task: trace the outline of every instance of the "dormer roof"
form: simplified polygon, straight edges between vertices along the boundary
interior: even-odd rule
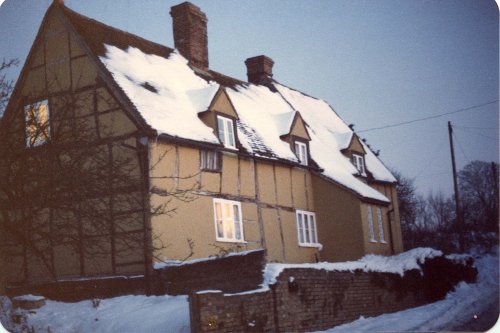
[[[355,133],[348,133],[350,138],[348,141],[344,141],[343,143],[348,142],[346,146],[342,150],[343,152],[347,152],[356,153],[364,155],[366,154],[366,150],[362,142],[359,138]],[[347,139],[347,135],[346,137],[343,139]]]

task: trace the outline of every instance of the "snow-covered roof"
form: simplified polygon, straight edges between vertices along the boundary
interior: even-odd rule
[[[221,145],[215,132],[200,119],[199,114],[207,110],[220,89],[225,90],[239,118],[236,123],[237,135],[242,148],[248,153],[257,157],[299,163],[288,142],[283,141],[282,136],[289,134],[295,118],[299,115],[304,120],[310,139],[310,156],[325,177],[353,191],[364,198],[390,202],[386,197],[355,176],[357,171],[341,150],[347,148],[354,134],[331,107],[322,100],[314,98],[273,81],[270,86],[250,84],[208,69],[201,70],[189,65],[187,60],[175,50],[107,25],[79,14],[64,6],[54,6],[64,14],[94,55],[98,57],[122,91],[134,107],[133,116],[143,120],[160,135],[212,144]],[[390,172],[363,142],[366,151],[365,164],[370,176],[376,180],[390,182],[397,181]]]
[[[238,115],[237,132],[241,145],[247,152],[256,156],[298,162],[297,158],[288,142],[281,139],[283,135],[289,134],[295,117],[298,112],[304,121],[311,140],[309,144],[311,157],[322,170],[323,175],[367,198],[388,202],[386,197],[355,176],[358,171],[341,151],[346,148],[354,133],[329,105],[325,102],[275,82],[273,91],[264,85],[246,84],[238,84],[225,90]],[[188,61],[175,50],[166,57],[145,53],[134,47],[124,49],[105,44],[105,54],[99,57],[112,76],[148,124],[160,134],[212,144],[220,144],[213,130],[199,118],[198,114],[208,109],[221,85],[215,81],[202,78],[188,65]],[[367,168],[376,180],[394,182],[395,178],[367,146],[365,159]]]
[[[181,138],[218,144],[219,142],[212,129],[206,126],[198,117],[198,113],[207,109],[219,88],[218,84],[214,82],[208,83],[193,72],[187,64],[187,60],[175,52],[171,54],[168,59],[155,55],[146,54],[137,48],[129,47],[126,51],[112,45],[106,45],[106,57],[99,57],[113,77],[116,82],[126,94],[148,124],[162,134],[167,134]]]
[[[292,112],[278,114],[274,116],[274,121],[277,125],[279,135],[285,135],[289,134],[294,120],[297,113],[296,111],[290,111]]]

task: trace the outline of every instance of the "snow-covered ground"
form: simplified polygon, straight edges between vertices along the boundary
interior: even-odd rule
[[[26,322],[23,329],[21,325],[14,325],[9,318],[12,311],[10,302],[6,297],[0,298],[0,320],[4,326],[15,332],[25,332],[33,327],[36,332],[124,332],[190,332],[188,300],[186,296],[124,296],[102,300],[95,303],[91,300],[74,303],[66,303],[47,300],[46,305],[32,313],[26,312]],[[498,315],[499,275],[498,254],[477,256],[475,261],[479,271],[478,283],[474,284],[462,283],[442,301],[403,311],[371,318],[361,318],[353,322],[330,329],[325,332],[373,332],[438,331],[449,330],[469,331],[470,323],[474,324],[474,315],[481,321],[483,314]]]
[[[190,332],[189,307],[187,296],[123,296],[100,300],[98,305],[89,300],[73,303],[58,302],[47,300],[46,305],[32,313],[28,313],[25,325],[14,325],[4,316],[0,316],[3,325],[15,332],[26,332],[34,327],[34,332],[71,333],[104,332],[136,333],[143,332]],[[4,302],[0,303],[0,307],[9,308],[9,303],[4,297]]]

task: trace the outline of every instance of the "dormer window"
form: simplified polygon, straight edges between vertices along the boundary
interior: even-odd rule
[[[352,162],[353,164],[361,175],[366,176],[366,173],[364,160],[364,156],[357,154],[352,154]]]
[[[32,147],[41,145],[47,142],[50,136],[49,109],[48,100],[45,100],[24,106],[24,112],[26,123],[26,147]]]
[[[232,119],[230,118],[219,115],[217,115],[218,136],[221,143],[227,148],[237,149],[236,148],[235,136],[234,129],[234,124]]]
[[[296,155],[298,159],[300,164],[307,166],[308,164],[308,159],[307,144],[303,142],[299,141],[295,141],[294,145],[295,149],[295,155]]]

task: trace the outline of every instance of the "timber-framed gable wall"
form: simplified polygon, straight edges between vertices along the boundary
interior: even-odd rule
[[[6,281],[11,284],[39,282],[46,280],[121,274],[144,274],[151,265],[148,230],[149,218],[146,213],[148,205],[148,152],[144,150],[141,138],[145,135],[144,124],[137,122],[117,95],[114,87],[109,85],[95,57],[54,4],[47,13],[29,55],[2,123],[2,128],[11,131],[7,137],[16,142],[11,149],[21,151],[35,166],[44,158],[46,163],[51,163],[53,176],[45,192],[48,197],[54,195],[50,187],[56,188],[61,186],[63,171],[76,178],[68,197],[79,197],[69,206],[58,199],[39,209],[43,213],[29,223],[43,223],[51,232],[39,240],[26,243],[12,237],[6,248],[7,273]],[[25,108],[39,101],[45,101],[49,115],[47,126],[51,135],[44,143],[37,146],[29,146]],[[67,166],[71,159],[82,162],[81,166]],[[68,164],[59,169],[57,163],[62,157]],[[42,237],[35,227],[32,232],[33,237]],[[92,191],[82,189],[87,187],[93,187]],[[18,175],[30,179],[27,175]],[[102,178],[96,180],[95,175]]]

